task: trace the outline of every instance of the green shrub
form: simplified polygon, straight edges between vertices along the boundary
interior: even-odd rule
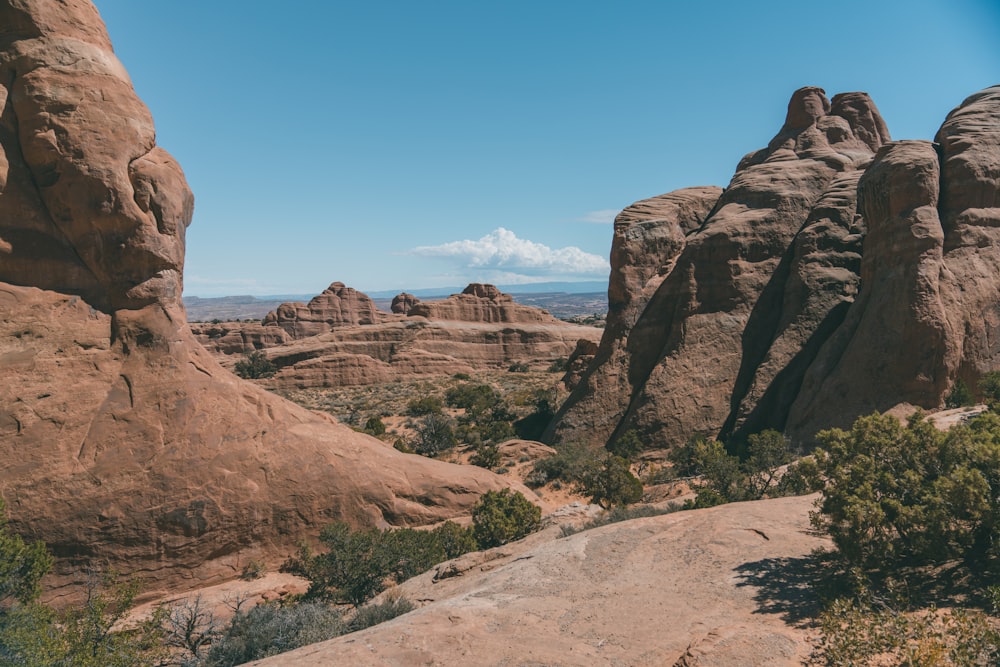
[[[479,445],[470,459],[471,464],[491,470],[498,468],[501,462],[501,455],[498,447],[494,444],[483,443]]]
[[[457,442],[452,419],[444,414],[427,414],[416,429],[416,437],[413,448],[416,453],[425,456],[435,456],[456,446]]]
[[[557,454],[551,457],[537,461],[525,481],[529,487],[536,488],[548,483],[557,481],[574,484],[579,483],[595,470],[600,464],[596,454],[593,450],[583,445],[575,443],[566,443],[558,446]]]
[[[377,437],[385,434],[387,429],[380,417],[376,416],[371,416],[365,423],[364,428],[364,432]]]
[[[633,461],[636,456],[643,451],[644,447],[635,430],[629,429],[620,436],[607,444],[606,449],[611,453],[628,461]]]
[[[993,371],[984,375],[980,380],[978,385],[984,401],[991,411],[996,411],[1000,410],[1000,371]]]
[[[260,604],[247,611],[238,610],[226,628],[212,644],[203,664],[207,667],[231,667],[289,651],[299,647],[333,638],[345,633],[347,629],[341,614],[322,603],[309,601],[283,607],[273,603]]]
[[[997,560],[1000,555],[1000,473],[1000,415],[990,412],[943,434],[918,413],[904,427],[896,418],[875,414],[857,419],[849,433],[835,428],[816,435],[822,447],[814,455],[819,472],[825,480],[819,511],[813,514],[813,523],[830,534],[838,551],[848,563],[866,572],[890,574],[902,568],[935,565],[960,559],[976,579],[1000,574]]]
[[[600,468],[596,469],[583,479],[582,490],[591,497],[591,502],[596,503],[606,509],[613,507],[623,507],[641,500],[643,493],[642,483],[631,473],[628,461],[618,456],[609,455],[604,461]]]
[[[485,412],[499,403],[501,399],[499,392],[489,385],[465,383],[448,389],[445,395],[445,400],[449,406],[477,413]]]
[[[422,416],[436,414],[440,414],[444,407],[440,398],[436,396],[426,396],[420,398],[411,400],[407,405],[406,414],[413,416]]]
[[[852,667],[858,665],[895,665],[917,667],[935,667],[947,665],[967,667],[995,665],[1000,661],[1000,632],[995,621],[980,612],[956,609],[947,614],[933,608],[926,612],[903,613],[890,609],[875,609],[844,599],[834,602],[820,617],[820,641],[808,664],[829,667]]]
[[[243,359],[235,364],[235,373],[240,377],[246,379],[262,379],[271,377],[276,373],[277,368],[267,357],[263,351],[254,351],[246,354]]]
[[[950,392],[945,401],[945,408],[952,409],[974,405],[976,401],[974,395],[966,383],[960,378],[955,381]]]
[[[484,549],[499,546],[522,538],[539,528],[542,510],[525,498],[523,494],[506,488],[499,491],[490,491],[483,495],[472,511],[473,531],[478,547]]]
[[[553,360],[548,368],[548,372],[553,373],[565,372],[568,369],[569,359],[564,357]]]
[[[508,368],[508,372],[519,373],[526,373],[531,369],[527,363],[520,362],[516,362],[511,364]]]
[[[40,580],[51,569],[52,559],[42,542],[25,543],[21,537],[11,532],[9,528],[4,501],[0,497],[0,613],[17,603],[26,604],[36,599],[40,593]]]
[[[376,604],[369,604],[358,609],[347,625],[348,632],[356,632],[382,623],[412,611],[415,607],[411,601],[401,597],[393,597]]]
[[[439,563],[475,549],[475,542],[469,529],[464,529],[451,522],[447,522],[433,530],[425,531],[406,528],[382,531],[377,529],[353,530],[345,523],[336,523],[324,528],[320,535],[320,541],[327,551],[315,555],[307,546],[301,547],[298,556],[285,565],[285,569],[305,577],[311,582],[307,598],[327,598],[359,605],[385,589],[388,584],[400,582],[419,574]]]

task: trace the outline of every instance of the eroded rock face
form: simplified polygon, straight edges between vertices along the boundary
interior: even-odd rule
[[[452,295],[445,299],[434,301],[419,301],[404,312],[410,317],[422,317],[432,320],[439,320],[490,323],[531,323],[556,324],[560,321],[544,310],[516,303],[511,295],[500,292],[494,285],[473,283],[465,288],[461,294]]]
[[[869,230],[863,245],[861,292],[843,324],[823,349],[808,374],[790,415],[787,429],[794,438],[807,439],[820,427],[848,425],[854,416],[904,403],[928,409],[938,408],[958,378],[974,387],[983,373],[1000,367],[1000,291],[1000,137],[1000,87],[993,87],[972,96],[951,112],[936,136],[937,147],[927,142],[907,141],[885,145],[859,183],[860,206]]]
[[[390,308],[392,313],[405,315],[410,309],[420,301],[416,296],[405,292],[402,292],[393,298]]]
[[[866,94],[846,94],[829,101],[821,88],[807,87],[794,92],[783,127],[767,147],[743,158],[729,187],[719,197],[718,190],[694,189],[671,194],[689,203],[677,219],[676,254],[666,263],[657,258],[665,273],[649,297],[646,286],[632,288],[643,308],[630,327],[609,325],[606,357],[599,354],[587,378],[572,396],[549,431],[549,439],[587,438],[596,444],[612,439],[626,430],[635,429],[649,446],[667,447],[684,441],[693,433],[717,434],[730,413],[734,387],[748,344],[744,334],[755,307],[781,266],[796,236],[809,223],[822,223],[825,210],[850,191],[849,183],[871,159],[874,146],[886,136],[884,125]],[[613,254],[613,275],[624,274],[629,257]],[[767,353],[774,330],[760,340],[748,342]],[[611,285],[608,300],[617,301],[618,286]],[[771,289],[780,301],[783,283]],[[756,364],[742,375],[758,373]],[[775,370],[764,370],[764,377],[774,376]],[[753,411],[742,399],[743,410]]]
[[[636,295],[643,308],[631,328],[620,326],[612,312],[601,349],[547,434],[547,440],[587,439],[599,445],[635,428],[650,447],[675,445],[695,433],[738,439],[767,428],[782,430],[794,441],[808,444],[819,429],[848,425],[861,414],[905,407],[939,408],[958,379],[974,387],[983,373],[1000,367],[1000,237],[1000,86],[972,95],[946,119],[933,144],[925,141],[892,142],[875,106],[864,93],[841,93],[828,102],[821,89],[805,88],[794,93],[784,126],[769,146],[743,159],[733,180],[700,225],[683,235],[683,245],[651,296],[639,281],[614,280],[638,260],[612,250],[611,303],[624,292]],[[662,263],[660,250],[652,249],[649,263]]]
[[[611,270],[608,293],[609,307],[605,329],[597,349],[592,349],[584,340],[571,356],[564,382],[573,392],[562,407],[545,438],[551,440],[567,440],[602,443],[609,439],[623,416],[633,391],[627,375],[629,356],[626,345],[630,332],[652,296],[673,267],[685,246],[687,236],[698,230],[723,191],[720,187],[702,187],[685,189],[638,202],[626,208],[616,217],[611,254]]]
[[[194,204],[179,167],[154,141],[153,123],[114,55],[96,9],[84,0],[0,0],[0,378],[0,487],[15,530],[46,542],[58,559],[54,584],[71,582],[88,563],[142,578],[147,590],[193,587],[236,576],[249,557],[279,563],[300,540],[336,518],[358,525],[425,524],[462,513],[485,491],[509,486],[505,480],[480,469],[450,465],[399,453],[382,443],[287,402],[225,372],[190,333],[180,301],[184,233]]]
[[[274,326],[281,328],[293,339],[299,339],[327,332],[337,327],[375,324],[385,320],[385,314],[379,311],[372,300],[365,294],[347,286],[340,282],[334,282],[328,288],[305,304],[297,302],[284,303],[265,317],[262,322],[265,327]]]

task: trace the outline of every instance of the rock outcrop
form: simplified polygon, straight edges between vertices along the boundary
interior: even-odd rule
[[[320,294],[314,297],[306,304],[295,302],[284,303],[265,317],[261,323],[266,327],[278,327],[287,332],[292,339],[299,339],[323,333],[338,327],[376,324],[384,320],[386,315],[378,310],[373,301],[365,294],[347,286],[340,282],[334,282]]]
[[[405,292],[403,292],[393,297],[390,308],[392,313],[405,315],[413,306],[421,301],[415,296]]]
[[[828,101],[820,88],[804,88],[793,95],[784,127],[766,148],[743,158],[729,187],[713,203],[714,191],[688,189],[635,204],[620,215],[613,250],[608,327],[594,360],[548,430],[545,440],[582,440],[601,445],[634,428],[649,446],[669,447],[697,433],[738,439],[767,428],[782,430],[795,442],[808,443],[819,429],[850,424],[858,415],[904,406],[939,409],[957,380],[974,387],[982,374],[1000,367],[1000,121],[1000,86],[975,94],[949,115],[933,143],[922,141],[893,142],[867,94],[846,92]],[[655,206],[667,206],[659,238],[671,243],[644,243],[650,252],[624,252],[631,234],[638,239],[645,230],[632,219]]]
[[[429,321],[421,317],[372,326],[335,329],[327,333],[265,350],[269,360],[277,366],[279,372],[264,385],[277,389],[306,389],[382,383],[402,378],[444,376],[490,369],[506,369],[513,363],[523,363],[545,370],[556,360],[566,358],[582,338],[595,343],[601,336],[601,329],[562,323],[501,325],[469,322]]]
[[[470,284],[462,294],[439,300],[422,302],[405,292],[393,299],[394,314],[378,313],[368,296],[335,282],[327,291],[311,300],[308,307],[302,304],[284,304],[261,324],[233,322],[192,325],[198,340],[226,366],[236,362],[230,356],[265,349],[270,360],[279,368],[276,376],[264,384],[273,389],[308,389],[384,383],[402,378],[431,377],[508,367],[514,363],[550,367],[553,361],[570,357],[578,343],[594,345],[601,335],[601,329],[566,323],[539,308],[519,304],[492,285]]]
[[[144,579],[147,589],[193,587],[235,575],[249,556],[273,563],[326,523],[339,518],[357,525],[428,524],[463,512],[485,491],[510,485],[487,471],[408,456],[226,373],[190,333],[180,301],[185,232],[194,202],[179,166],[155,142],[152,120],[114,54],[97,11],[87,0],[0,1],[0,394],[0,489],[17,532],[46,542],[57,557],[56,583],[71,581],[81,567],[94,564]]]
[[[794,620],[815,612],[820,603],[806,592],[811,552],[829,544],[809,530],[810,496],[733,504],[617,523],[558,539],[559,527],[506,546],[452,560],[395,588],[392,593],[420,602],[414,611],[358,633],[308,646],[255,663],[263,667],[282,665],[323,666],[332,664],[369,665],[612,665],[790,667],[805,664],[813,647],[814,630]]]
[[[743,158],[729,187],[719,196],[717,190],[695,189],[666,195],[667,201],[679,202],[668,218],[677,230],[671,233],[675,255],[665,263],[658,253],[653,263],[662,265],[665,275],[648,298],[636,279],[632,290],[643,310],[630,329],[609,323],[609,338],[585,379],[564,405],[549,431],[547,439],[583,438],[595,444],[610,441],[626,430],[635,429],[650,446],[666,447],[685,441],[692,433],[718,434],[736,405],[739,412],[752,414],[759,391],[753,381],[767,385],[783,367],[785,341],[776,348],[772,365],[762,369],[775,338],[803,340],[815,335],[815,325],[833,305],[824,299],[818,304],[794,306],[804,312],[780,324],[763,304],[776,302],[780,311],[797,235],[806,229],[844,216],[827,209],[853,206],[850,184],[870,162],[875,151],[888,137],[885,126],[867,95],[856,92],[837,96],[830,102],[820,88],[808,87],[794,92],[784,125],[767,147]],[[646,274],[627,265],[635,262],[628,253],[612,254],[613,275]],[[837,282],[829,291],[838,299],[852,289]],[[609,288],[609,301],[622,301],[618,285]],[[838,271],[834,279],[851,283],[852,277]],[[763,330],[755,336],[745,334],[757,326]],[[804,236],[799,245],[805,250],[809,244]],[[600,389],[609,383],[615,390]]]
[[[431,320],[455,321],[485,323],[530,323],[555,324],[560,322],[544,310],[516,303],[511,295],[500,292],[494,285],[473,283],[465,288],[461,294],[450,296],[444,300],[415,302],[405,313],[408,317],[421,317]]]
[[[1000,148],[1000,89],[998,85],[971,96],[950,114],[935,137],[936,143],[905,141],[885,145],[859,183],[859,206],[868,228],[862,260],[861,291],[841,327],[824,346],[807,374],[789,416],[787,429],[793,437],[806,438],[821,427],[846,425],[856,414],[888,409],[902,402],[932,410],[941,406],[949,390],[960,379],[973,388],[983,373],[1000,368]]]

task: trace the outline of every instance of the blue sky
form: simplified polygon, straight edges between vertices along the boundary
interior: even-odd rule
[[[894,139],[931,138],[949,110],[980,88],[1000,83],[1000,6],[989,0],[690,3],[621,1],[408,1],[96,0],[119,56],[156,120],[159,142],[181,162],[197,200],[188,237],[185,295],[316,293],[335,280],[368,291],[463,285],[474,280],[504,283],[606,279],[613,213],[636,200],[692,185],[726,185],[741,156],[766,144],[780,127],[791,91],[805,85],[821,85],[829,94],[865,89],[879,106]]]

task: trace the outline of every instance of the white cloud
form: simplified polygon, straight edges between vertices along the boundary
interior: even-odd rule
[[[610,269],[608,261],[604,258],[571,246],[553,249],[543,244],[519,238],[512,232],[501,227],[479,239],[455,241],[435,246],[420,246],[409,252],[417,256],[448,258],[456,261],[468,269],[480,269],[520,276],[530,281],[530,276],[563,277],[606,276]]]
[[[616,216],[618,215],[619,211],[615,209],[602,209],[588,212],[582,217],[577,219],[576,221],[600,224],[609,224],[613,223]]]

